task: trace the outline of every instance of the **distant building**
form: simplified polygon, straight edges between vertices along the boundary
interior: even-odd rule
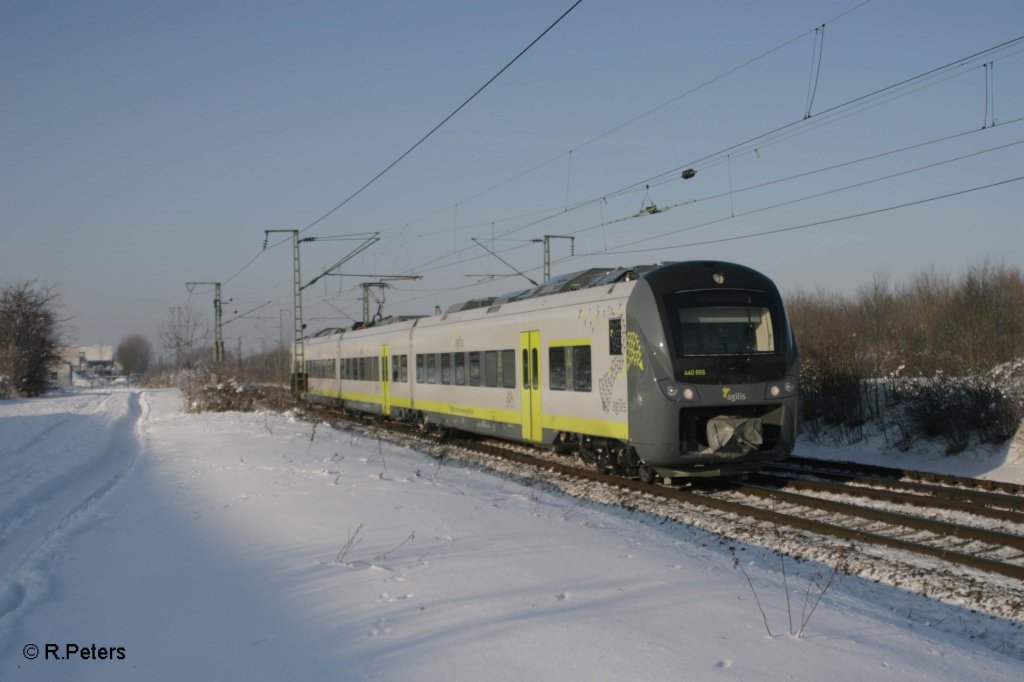
[[[114,361],[114,349],[112,345],[99,344],[87,346],[67,346],[60,349],[61,360],[51,373],[51,379],[56,387],[63,388],[74,386],[92,386],[108,382],[112,378],[121,374],[123,369]]]

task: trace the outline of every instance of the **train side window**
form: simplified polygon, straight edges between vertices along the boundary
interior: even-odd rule
[[[454,383],[461,386],[466,384],[466,362],[465,353],[460,352],[454,354]]]
[[[497,351],[484,351],[484,381],[486,386],[491,387],[498,387],[498,355]]]
[[[469,384],[472,386],[481,386],[481,363],[480,352],[470,352],[468,361],[469,375]]]
[[[609,351],[610,355],[622,355],[622,319],[611,319],[609,322]]]
[[[426,377],[424,361],[424,356],[421,354],[416,354],[416,383],[423,383],[426,381]]]
[[[549,347],[549,387],[553,390],[566,390],[566,358],[565,347]]]
[[[501,375],[502,379],[501,383],[504,388],[515,388],[516,384],[515,361],[515,350],[503,350],[501,353]]]
[[[392,355],[390,358],[391,382],[398,382],[400,375],[400,355]]]
[[[451,354],[446,353],[440,355],[441,384],[449,385],[452,383],[451,360]]]
[[[592,391],[591,348],[588,344],[587,346],[572,346],[573,384],[574,391]]]
[[[531,349],[532,357],[531,387],[534,391],[539,389],[539,352],[537,348]]]
[[[373,381],[380,382],[382,378],[380,371],[380,361],[379,357],[370,358],[370,366],[371,372],[369,376],[370,380]]]
[[[404,354],[400,356],[399,381],[404,383],[408,381],[408,356]]]
[[[437,384],[437,354],[426,354],[426,382],[430,384]]]

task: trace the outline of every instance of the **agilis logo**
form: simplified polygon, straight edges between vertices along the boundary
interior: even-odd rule
[[[733,392],[730,387],[722,387],[722,397],[730,402],[743,401],[748,400],[745,394],[741,392]]]

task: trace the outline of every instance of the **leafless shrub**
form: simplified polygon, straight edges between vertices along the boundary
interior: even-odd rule
[[[770,638],[774,636],[770,629],[765,611],[761,605],[757,592],[748,574],[736,554],[736,548],[730,545],[729,550],[733,560],[733,568],[740,570],[747,581],[755,600],[756,605],[762,616],[767,633]]]
[[[782,564],[783,581],[785,592],[790,635],[801,639],[810,620],[825,594],[831,587],[837,577],[848,572],[849,557],[856,547],[852,545],[840,547],[835,554],[835,560],[826,577],[820,571],[814,575],[808,583],[805,593],[799,628],[795,632],[793,627],[792,610],[787,575],[785,567],[785,555],[779,553]],[[729,546],[729,551],[732,557],[733,568],[741,571],[749,586],[769,637],[774,637],[765,612],[753,583],[738,557],[734,546]]]
[[[364,524],[360,523],[354,532],[350,532],[347,540],[340,550],[335,559],[336,563],[344,564],[347,556],[356,545],[358,545],[361,540],[358,536],[362,529]]]
[[[136,377],[144,375],[149,368],[152,357],[152,346],[146,337],[138,334],[134,334],[122,338],[115,351],[114,358],[129,377]]]
[[[396,551],[409,542],[415,540],[415,531],[413,531],[403,541],[393,548],[379,555],[374,557],[374,561],[382,561],[386,560],[388,556]]]
[[[189,409],[194,412],[248,411],[268,410],[280,412],[296,408],[298,404],[295,398],[286,388],[274,385],[256,384],[245,384],[230,380],[226,382],[214,384],[193,380],[182,386],[189,404]],[[310,437],[311,442],[315,437],[316,423]]]
[[[205,345],[210,335],[209,326],[191,305],[172,307],[169,320],[158,327],[158,338],[165,349],[174,355],[176,369],[192,369],[199,366]]]
[[[12,395],[38,396],[50,388],[52,375],[57,369],[60,358],[61,328],[65,321],[58,316],[59,296],[54,287],[38,285],[34,280],[7,285],[0,292],[0,398]]]
[[[819,583],[820,574],[816,574],[815,578],[810,581],[805,596],[804,609],[802,613],[800,629],[793,635],[798,638],[802,637],[807,626],[817,607],[837,576],[848,572],[848,561],[854,545],[839,547],[836,553],[836,559],[824,583]],[[820,585],[819,590],[809,611],[807,610],[812,588]]]
[[[975,434],[982,442],[998,442],[1012,436],[1024,415],[1021,393],[1009,390],[1007,376],[996,376],[992,367],[1008,367],[1024,353],[1024,276],[1019,268],[985,262],[970,266],[959,279],[930,269],[913,276],[906,285],[893,285],[885,273],[876,273],[871,283],[861,287],[853,297],[820,291],[787,296],[787,306],[801,350],[802,366],[800,413],[800,431],[813,439],[828,431],[852,442],[861,438],[863,425],[873,421],[896,447],[907,449],[919,437],[945,439],[950,452],[964,449]]]
[[[932,379],[910,381],[905,411],[911,422],[925,436],[945,440],[948,454],[960,452],[969,445],[972,432],[983,442],[1000,443],[1013,436],[1024,414],[1022,403],[1009,387],[1001,387],[989,377],[953,378],[940,374]]]

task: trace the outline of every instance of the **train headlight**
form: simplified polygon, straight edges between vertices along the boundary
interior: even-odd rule
[[[683,384],[678,384],[671,380],[659,382],[659,385],[664,395],[669,399],[675,401],[691,401],[699,399],[699,395],[695,387]]]
[[[766,399],[778,399],[790,397],[796,392],[796,384],[791,381],[783,381],[769,384],[766,390]]]

